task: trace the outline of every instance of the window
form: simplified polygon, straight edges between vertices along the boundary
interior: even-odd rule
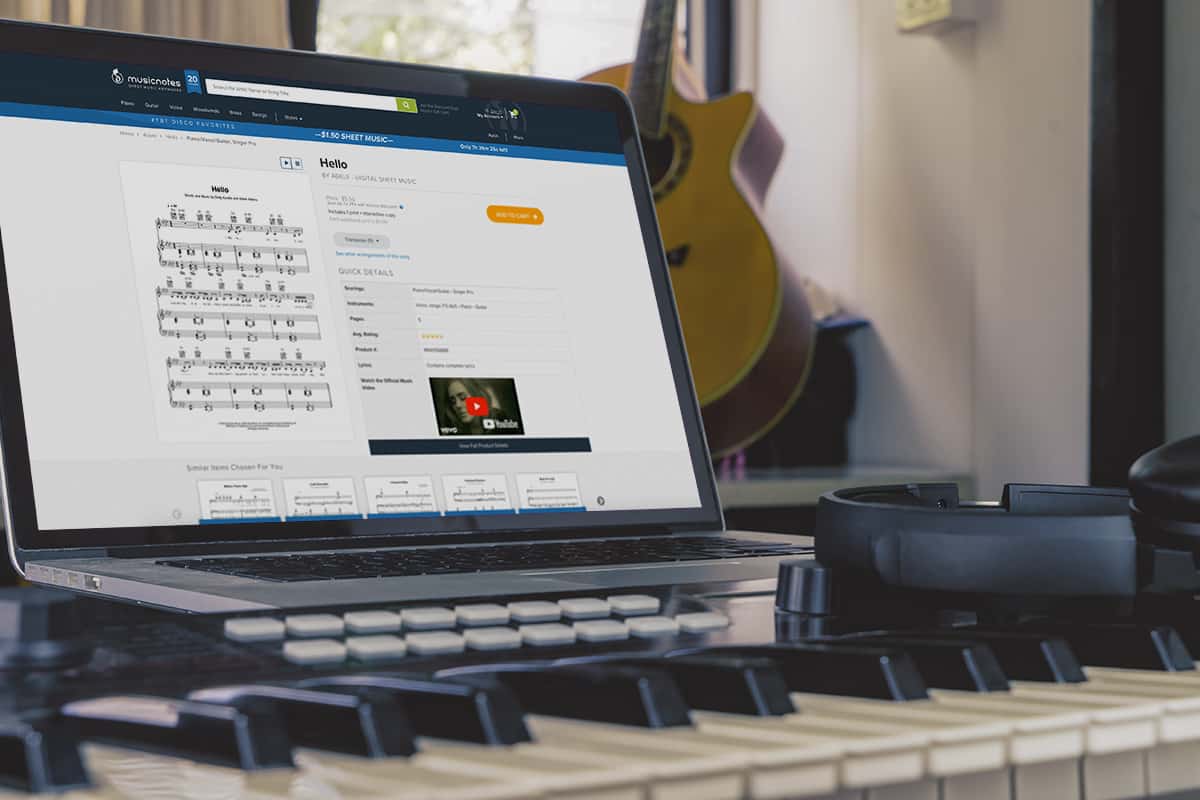
[[[318,50],[401,61],[574,79],[599,69],[633,61],[644,0],[321,0],[318,28]],[[680,2],[682,20],[687,2]]]

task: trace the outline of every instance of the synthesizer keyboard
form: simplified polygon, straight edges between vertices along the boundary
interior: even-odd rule
[[[3,724],[0,731],[0,797],[60,794],[73,800],[132,798],[329,798],[731,800],[742,798],[836,798],[840,800],[1032,800],[1067,798],[1186,797],[1200,789],[1200,678],[1191,655],[1200,652],[1200,626],[1173,612],[1170,624],[1142,618],[1066,624],[1052,619],[984,625],[977,619],[880,626],[847,621],[817,632],[776,610],[771,594],[685,595],[669,588],[607,597],[547,595],[445,605],[312,610],[287,616],[185,617],[33,590],[0,595]]]

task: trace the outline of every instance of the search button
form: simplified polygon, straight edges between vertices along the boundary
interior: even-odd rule
[[[418,107],[415,99],[406,97],[396,97],[395,100],[397,110],[406,113],[418,113]]]
[[[542,211],[538,208],[501,205],[489,205],[487,209],[487,215],[494,222],[515,224],[538,225],[543,224],[544,218]]]

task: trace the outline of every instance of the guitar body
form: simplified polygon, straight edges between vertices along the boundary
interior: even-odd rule
[[[746,447],[767,432],[791,407],[802,390],[810,365],[815,335],[813,318],[803,286],[773,247],[759,219],[764,196],[782,153],[782,141],[772,124],[758,110],[751,94],[742,92],[706,103],[681,66],[668,87],[666,136],[643,142],[674,291],[709,445],[715,457]],[[625,64],[588,75],[584,80],[626,87],[631,67]]]

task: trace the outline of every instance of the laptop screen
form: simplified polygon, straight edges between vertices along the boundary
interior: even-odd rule
[[[513,514],[564,525],[591,512],[698,508],[702,500],[668,348],[615,113],[593,109],[290,82],[248,74],[0,53],[0,141],[4,158],[0,227],[39,531],[366,519],[439,520],[443,530],[477,526],[470,519]]]

